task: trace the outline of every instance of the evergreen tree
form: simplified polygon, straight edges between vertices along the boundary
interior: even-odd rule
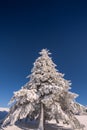
[[[56,68],[56,66],[53,62],[51,58],[52,57],[49,57],[50,54],[48,50],[44,49],[40,52],[40,54],[41,56],[35,61],[34,66],[31,72],[31,75],[28,76],[29,80],[29,82],[24,85],[19,91],[15,92],[13,98],[11,99],[11,103],[13,104],[7,117],[4,121],[3,123],[3,127],[6,124],[10,123],[12,126],[17,120],[25,118],[34,119],[39,119],[39,123],[38,130],[44,130],[44,126],[45,120],[49,120],[54,119],[57,121],[57,124],[61,118],[63,121],[63,123],[71,124],[74,130],[75,129],[80,129],[82,130],[82,125],[80,125],[79,121],[75,118],[74,113],[78,111],[78,107],[75,107],[76,101],[75,103],[75,99],[78,95],[69,91],[71,83],[70,82],[70,81],[64,79],[64,74],[60,73]]]

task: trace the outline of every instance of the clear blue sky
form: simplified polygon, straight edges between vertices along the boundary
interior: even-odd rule
[[[71,80],[72,82],[72,91],[79,94],[80,95],[77,101],[84,105],[87,105],[87,49],[87,3],[81,0],[82,1],[72,0],[60,0],[52,0],[48,1],[48,0],[44,1],[38,0],[13,0],[4,0],[1,2],[0,0],[0,107],[7,107],[7,105],[9,101],[13,94],[13,91],[19,90],[28,80],[26,76],[31,73],[31,70],[33,66],[33,63],[38,56],[38,52],[43,48],[45,48],[49,49],[52,54],[53,61],[57,64],[57,67],[60,72],[65,73],[65,78]]]

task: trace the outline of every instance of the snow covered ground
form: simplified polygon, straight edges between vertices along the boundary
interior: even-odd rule
[[[20,122],[19,124],[12,126],[8,126],[2,129],[5,130],[36,130],[36,129],[38,125],[37,123],[33,122],[34,123],[25,124],[22,122],[23,123]],[[51,121],[51,123],[50,121],[48,125],[48,122],[45,126],[46,130],[72,130],[70,127],[70,126],[59,124],[58,125],[54,122],[56,121]],[[81,123],[82,124],[86,125],[85,126],[84,130],[87,130],[87,115],[82,115],[80,116],[76,116],[77,118]],[[6,108],[0,108],[0,115],[1,117],[0,118],[5,117],[7,113],[9,110]],[[2,130],[1,127],[0,130]]]
[[[28,125],[29,124],[26,125],[22,123],[20,123],[20,124],[12,126],[9,126],[3,129],[4,130],[35,130],[37,128],[37,124],[33,123],[35,124],[32,123]],[[73,130],[69,127],[71,126],[64,125],[66,126],[63,125],[63,126],[60,124],[58,125],[53,121],[51,122],[50,123],[45,125],[46,130]],[[84,116],[77,116],[77,117],[81,123],[85,125],[85,126],[84,130],[87,130],[87,116],[83,115]]]
[[[81,116],[76,116],[79,121],[83,124],[85,125],[85,129],[83,130],[87,130],[87,115],[83,115]]]

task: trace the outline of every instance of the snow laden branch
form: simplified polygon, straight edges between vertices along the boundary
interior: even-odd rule
[[[16,100],[16,102],[19,101],[21,105],[22,104],[27,102],[31,102],[30,103],[37,101],[35,100],[38,100],[37,90],[36,89],[32,89],[28,90],[29,89],[22,88],[22,89],[16,92],[14,92],[14,95],[10,102],[10,104],[14,103]],[[21,103],[20,101],[21,99]]]
[[[12,126],[17,120],[22,119],[27,117],[27,115],[30,115],[31,117],[31,112],[32,114],[35,110],[35,107],[34,106],[37,101],[38,103],[38,99],[39,97],[36,92],[38,91],[34,89],[30,90],[23,88],[22,89],[16,92],[14,92],[14,96],[12,98],[10,102],[10,104],[13,104],[10,110],[10,117],[9,115],[5,121],[4,120],[3,126],[8,123],[9,123],[9,121]]]

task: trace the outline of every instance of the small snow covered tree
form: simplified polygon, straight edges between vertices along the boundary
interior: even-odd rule
[[[49,57],[50,54],[48,50],[44,49],[40,52],[41,57],[37,58],[34,64],[34,66],[31,72],[31,75],[28,76],[29,80],[29,82],[24,85],[19,91],[15,92],[13,98],[11,99],[11,103],[13,103],[13,104],[10,109],[10,111],[6,119],[4,120],[3,125],[4,125],[10,122],[10,124],[13,124],[18,120],[25,118],[36,119],[34,120],[39,119],[39,123],[38,130],[44,130],[44,126],[45,120],[48,120],[55,119],[58,123],[60,119],[63,120],[64,123],[67,123],[72,125],[73,129],[78,129],[82,128],[79,122],[75,117],[74,114],[79,109],[74,105],[76,104],[75,99],[77,96],[77,94],[75,94],[69,91],[71,83],[70,82],[70,81],[64,79],[64,74],[60,73],[59,72],[56,68],[56,66],[53,62],[51,58],[52,57]]]

